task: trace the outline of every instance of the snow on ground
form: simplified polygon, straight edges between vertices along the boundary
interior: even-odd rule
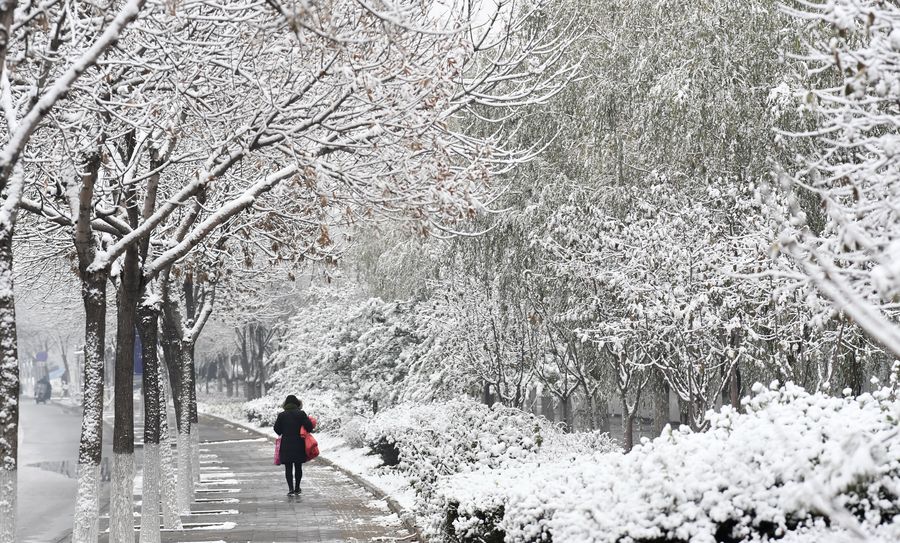
[[[382,463],[381,458],[370,454],[368,448],[356,448],[349,446],[343,438],[333,433],[316,434],[322,455],[342,468],[366,480],[396,500],[398,504],[406,510],[412,510],[415,504],[415,494],[410,486],[407,478],[398,473],[384,473],[377,469]]]

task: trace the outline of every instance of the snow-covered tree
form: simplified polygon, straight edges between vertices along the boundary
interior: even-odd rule
[[[784,10],[812,27],[808,50],[797,55],[814,77],[792,88],[809,121],[805,129],[786,132],[788,140],[813,147],[788,164],[771,194],[776,215],[784,219],[777,247],[797,263],[801,274],[846,317],[894,356],[900,355],[900,327],[897,323],[896,302],[900,286],[900,265],[897,202],[898,143],[896,102],[900,96],[900,8],[895,3],[864,0],[830,0],[818,2],[789,3]]]
[[[119,38],[123,31],[136,17],[144,4],[144,0],[130,0],[109,9],[67,2],[44,4],[4,2],[0,6],[0,98],[5,122],[0,153],[0,190],[3,194],[0,215],[0,326],[0,542],[12,542],[16,531],[16,481],[19,385],[13,285],[13,240],[16,216],[24,190],[35,180],[26,173],[21,160],[32,137],[59,101]],[[39,54],[28,54],[29,49]]]
[[[348,0],[315,4],[248,4],[238,20],[232,7],[187,4],[176,9],[154,4],[81,85],[66,89],[66,110],[43,136],[25,175],[45,182],[32,184],[22,207],[69,232],[74,245],[85,310],[86,404],[81,451],[80,499],[74,539],[91,540],[96,529],[96,472],[99,467],[107,281],[115,280],[119,303],[119,371],[123,378],[130,367],[127,346],[140,295],[142,310],[162,309],[165,336],[179,340],[181,434],[190,434],[194,376],[193,345],[212,309],[212,281],[185,282],[194,273],[182,261],[199,247],[214,248],[213,234],[224,229],[235,232],[254,224],[253,236],[272,235],[274,254],[309,253],[331,245],[330,228],[378,216],[409,221],[420,231],[450,229],[490,205],[492,173],[507,170],[527,155],[508,143],[501,130],[485,137],[465,132],[458,121],[472,108],[509,110],[553,95],[573,76],[573,66],[561,60],[569,41],[556,38],[553,24],[542,31],[521,32],[536,8],[509,9],[505,4],[488,29],[468,24],[472,11],[454,8],[440,15],[419,4],[403,10],[377,9]],[[121,378],[117,380],[116,453],[124,455],[115,480],[130,480],[133,428]],[[114,486],[113,533],[124,530],[127,483]],[[202,283],[203,303],[192,305],[190,291]],[[140,318],[150,326],[160,320]],[[184,294],[183,312],[176,301]],[[196,72],[198,62],[210,69]]]

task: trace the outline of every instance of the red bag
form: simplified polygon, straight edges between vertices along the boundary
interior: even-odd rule
[[[282,439],[283,438],[279,437],[275,439],[275,444],[274,465],[281,465],[280,456],[280,451]]]
[[[310,461],[316,458],[320,453],[317,440],[301,426],[300,435],[304,442],[307,461]],[[309,417],[314,429],[317,424],[317,421],[315,417]]]

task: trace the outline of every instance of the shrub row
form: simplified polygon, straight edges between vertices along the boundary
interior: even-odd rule
[[[741,414],[729,408],[709,416],[711,430],[701,433],[668,429],[663,436],[638,446],[632,453],[577,454],[540,463],[530,460],[520,464],[451,475],[441,480],[436,493],[445,505],[444,539],[455,542],[506,541],[514,542],[617,543],[728,543],[772,540],[791,535],[791,541],[821,541],[825,531],[833,536],[847,530],[850,522],[876,542],[897,527],[900,515],[900,441],[896,424],[900,406],[889,390],[853,398],[835,398],[789,386],[757,389]]]

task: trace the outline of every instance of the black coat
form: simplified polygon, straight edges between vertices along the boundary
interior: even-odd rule
[[[301,425],[308,432],[312,432],[313,426],[309,418],[305,412],[298,408],[294,408],[281,412],[278,416],[274,425],[274,430],[278,435],[282,436],[282,440],[280,450],[280,459],[282,464],[290,462],[306,462],[307,460],[304,442],[300,435],[300,431]]]

